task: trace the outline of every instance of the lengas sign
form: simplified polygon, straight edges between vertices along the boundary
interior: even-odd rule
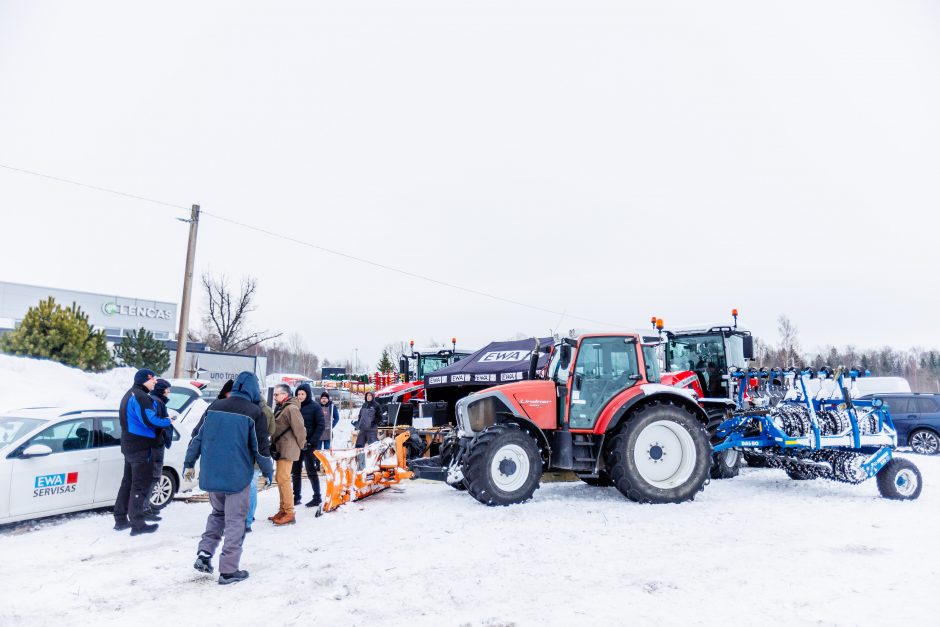
[[[170,311],[165,309],[160,309],[152,307],[120,305],[116,303],[110,302],[102,305],[102,310],[104,314],[109,316],[116,315],[121,315],[135,317],[141,317],[157,319],[171,320],[173,317]]]

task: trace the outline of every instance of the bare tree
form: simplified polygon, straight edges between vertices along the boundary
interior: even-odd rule
[[[207,301],[207,310],[203,320],[206,331],[206,342],[212,349],[224,352],[238,352],[245,351],[264,342],[281,336],[281,333],[271,334],[267,331],[251,331],[248,326],[247,316],[256,309],[253,304],[257,288],[257,281],[251,277],[242,278],[239,294],[235,293],[229,286],[227,278],[224,274],[217,279],[207,273],[202,275],[202,283]]]
[[[781,315],[778,319],[778,331],[780,335],[781,348],[782,356],[785,362],[785,366],[789,367],[796,366],[796,362],[799,357],[799,353],[800,349],[798,339],[798,329],[785,315]]]

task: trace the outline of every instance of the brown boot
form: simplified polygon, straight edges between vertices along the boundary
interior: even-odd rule
[[[269,522],[270,521],[274,521],[278,518],[284,515],[284,510],[279,510],[276,514],[268,517]]]
[[[273,522],[276,526],[280,526],[287,525],[296,523],[294,513],[285,513],[279,517],[274,519]]]

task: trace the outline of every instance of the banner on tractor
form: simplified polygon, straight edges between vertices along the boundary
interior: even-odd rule
[[[458,385],[479,385],[487,387],[504,383],[529,379],[531,375],[533,353],[537,354],[536,372],[542,371],[547,367],[554,342],[552,338],[528,338],[523,340],[494,342],[451,365],[440,369],[424,377],[425,386],[429,388]]]

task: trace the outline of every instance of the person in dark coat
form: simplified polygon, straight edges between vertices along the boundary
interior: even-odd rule
[[[305,447],[301,450],[300,459],[293,464],[292,471],[292,480],[294,496],[294,504],[299,505],[302,501],[301,495],[302,469],[305,468],[313,490],[313,497],[305,506],[310,507],[315,507],[321,504],[321,495],[316,461],[314,453],[319,444],[320,439],[325,427],[324,415],[320,404],[312,399],[312,390],[307,383],[299,385],[294,395],[301,401],[300,410],[303,417],[306,434]]]
[[[211,559],[220,543],[224,540],[219,563],[219,584],[231,584],[246,579],[249,573],[239,568],[250,498],[250,484],[253,480],[255,463],[259,465],[262,473],[270,483],[273,471],[273,460],[262,452],[261,439],[257,435],[256,428],[261,424],[267,441],[265,418],[259,405],[260,393],[258,379],[253,373],[246,371],[239,374],[228,398],[215,400],[209,407],[201,423],[199,431],[190,442],[184,462],[184,478],[193,480],[195,462],[201,458],[199,486],[208,493],[212,510],[208,517],[205,531],[198,546],[194,569],[210,574],[213,570]]]
[[[165,450],[170,447],[172,440],[173,428],[169,427],[159,430],[158,438],[159,444],[151,450],[152,464],[152,480],[147,495],[151,496],[155,486],[162,476]],[[150,395],[158,412],[158,417],[172,420],[167,408],[168,395],[171,385],[166,379],[158,378],[153,390]],[[145,519],[151,521],[158,521],[162,519],[153,509],[149,497],[145,507],[144,515]]]
[[[151,369],[141,369],[135,373],[133,386],[125,394],[120,404],[119,417],[122,431],[121,450],[124,456],[124,474],[114,508],[115,530],[131,529],[131,536],[155,532],[158,524],[148,525],[144,519],[145,504],[149,501],[149,491],[153,473],[152,450],[162,444],[162,437],[158,440],[159,430],[172,426],[169,419],[159,417],[155,402],[149,395],[156,385],[157,377]]]
[[[358,432],[355,448],[359,448],[365,446],[378,440],[377,431],[377,426],[382,414],[380,405],[374,400],[374,395],[371,391],[365,393],[365,402],[359,411],[357,428]]]

